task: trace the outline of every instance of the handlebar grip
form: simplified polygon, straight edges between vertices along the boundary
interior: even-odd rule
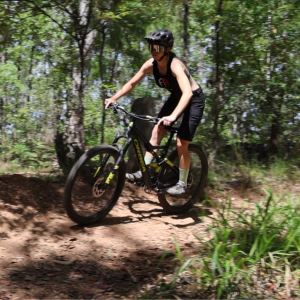
[[[115,113],[119,112],[117,111],[118,105],[117,103],[110,103],[108,107],[108,108],[112,109],[114,113]]]
[[[114,108],[118,106],[116,103],[113,103],[111,102],[108,107],[109,108],[113,109]]]
[[[117,105],[113,103],[110,103],[109,108],[113,110],[114,113],[117,113]]]

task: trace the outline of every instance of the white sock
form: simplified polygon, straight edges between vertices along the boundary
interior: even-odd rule
[[[147,165],[151,164],[153,157],[152,157],[145,155],[144,158],[145,164]]]
[[[189,172],[189,169],[183,169],[179,168],[179,181],[181,181],[187,185],[187,180]]]

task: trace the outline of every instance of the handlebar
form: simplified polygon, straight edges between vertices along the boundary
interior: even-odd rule
[[[119,110],[123,111],[126,115],[132,118],[141,120],[146,121],[147,121],[153,124],[157,124],[161,119],[157,117],[154,117],[146,115],[139,115],[134,113],[128,112],[125,108],[121,106],[116,103],[109,103],[111,104],[107,107],[112,109],[114,113],[118,113],[118,109]]]

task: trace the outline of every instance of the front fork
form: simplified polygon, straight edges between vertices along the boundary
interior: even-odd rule
[[[128,141],[124,148],[118,144],[117,145],[117,141],[121,138],[126,136],[118,134],[117,134],[113,142],[112,146],[118,148],[119,154],[114,165],[113,169],[104,180],[105,180],[103,183],[102,179],[100,183],[101,187],[101,192],[104,192],[114,177],[119,167],[120,162],[122,161],[127,150],[131,142],[132,141]],[[107,163],[110,156],[109,154],[106,154],[103,159],[100,165],[97,169],[94,175],[95,180],[96,179],[98,175],[105,166]]]

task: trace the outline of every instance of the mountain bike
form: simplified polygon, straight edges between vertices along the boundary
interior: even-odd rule
[[[125,155],[128,150],[130,145],[133,144],[138,163],[143,176],[143,187],[146,193],[156,193],[160,204],[167,214],[180,214],[186,212],[195,204],[204,188],[206,182],[208,170],[208,164],[206,155],[200,146],[190,143],[188,148],[191,157],[191,161],[186,189],[186,193],[174,196],[166,192],[168,188],[175,185],[179,179],[179,167],[177,148],[174,149],[168,154],[174,136],[178,131],[178,127],[173,126],[165,127],[168,131],[167,139],[162,146],[153,146],[138,127],[136,123],[137,120],[146,121],[156,125],[160,119],[155,117],[143,115],[139,115],[129,112],[117,104],[110,105],[115,113],[123,112],[131,120],[125,133],[117,133],[112,144],[95,146],[82,155],[72,168],[67,178],[64,196],[64,207],[69,218],[74,222],[81,225],[89,225],[100,221],[110,212],[116,203],[124,187],[126,171]],[[146,150],[154,156],[151,164],[146,165],[144,161],[144,156],[142,152],[141,143],[143,143]],[[125,139],[124,145],[119,144],[120,139]]]

